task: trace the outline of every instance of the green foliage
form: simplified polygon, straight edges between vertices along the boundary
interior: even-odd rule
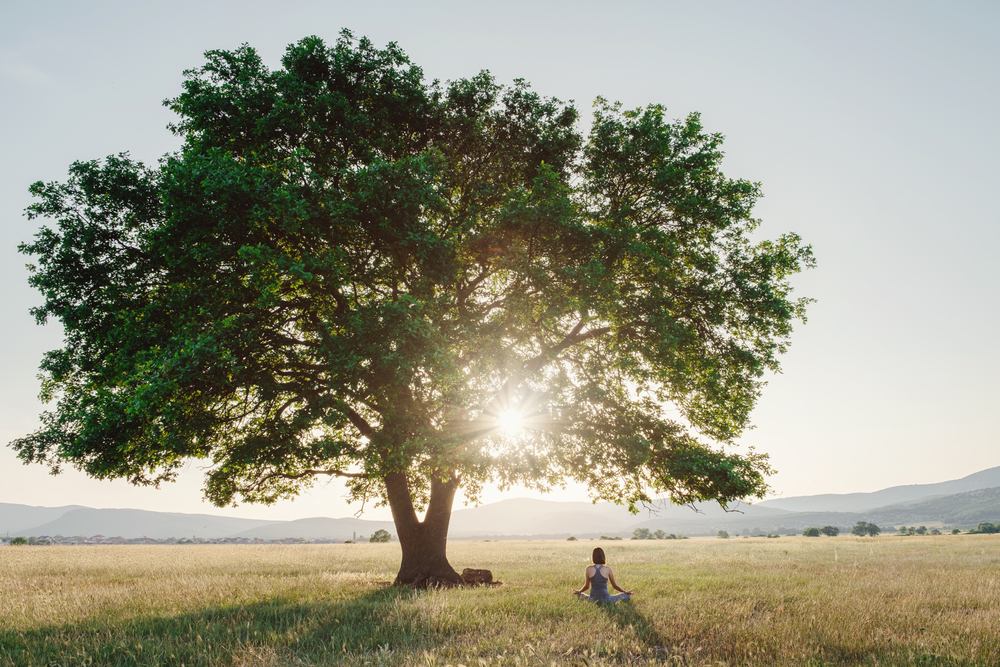
[[[825,536],[834,537],[839,535],[840,531],[839,527],[833,526],[828,525],[820,528],[820,532]]]
[[[876,536],[881,533],[881,529],[875,524],[863,521],[858,521],[851,531],[853,535],[860,536]]]
[[[575,536],[571,536],[567,538],[567,541],[577,541],[577,539]]]
[[[367,540],[371,543],[387,543],[391,541],[392,537],[388,531],[384,529],[378,529],[373,532],[372,536]]]
[[[961,530],[958,528],[954,528],[951,530],[951,534],[953,535],[957,535],[961,533]]]
[[[15,537],[10,541],[10,545],[15,546],[27,545],[30,542],[26,538],[22,537]]]
[[[428,80],[395,44],[382,49],[345,31],[332,47],[312,36],[289,46],[277,69],[268,69],[252,47],[206,52],[204,65],[186,72],[181,93],[168,101],[183,147],[149,167],[124,154],[71,164],[67,181],[32,184],[29,217],[51,221],[19,249],[33,259],[30,282],[43,296],[34,317],[61,322],[65,343],[41,360],[43,412],[40,430],[11,443],[24,462],[77,466],[92,476],[152,485],[171,480],[189,458],[208,461],[206,496],[219,505],[291,498],[320,475],[343,476],[354,498],[384,498],[386,476],[403,473],[418,505],[425,503],[432,480],[459,479],[472,498],[487,480],[545,488],[569,478],[588,484],[596,496],[635,507],[664,492],[678,503],[763,496],[770,468],[764,454],[726,449],[746,428],[768,372],[777,371],[795,321],[803,319],[806,300],[792,296],[791,278],[814,260],[795,234],[760,241],[752,212],[760,187],[722,174],[722,136],[705,131],[697,114],[670,121],[661,105],[630,109],[598,99],[588,135],[582,136],[574,106],[537,94],[523,80],[502,86],[488,72],[446,83]],[[527,414],[529,428],[517,438],[500,432],[495,415],[511,406]]]
[[[719,530],[717,534],[717,537],[721,539],[729,539],[730,536],[728,532],[724,530]]]
[[[820,529],[815,527],[808,527],[803,531],[803,535],[809,537],[820,537],[821,533]]]
[[[978,534],[993,534],[1000,533],[1000,524],[995,524],[991,522],[980,522],[976,528],[970,531],[971,533]]]
[[[633,535],[631,539],[636,540],[646,540],[653,539],[653,535],[649,529],[643,528],[638,528],[634,530]]]

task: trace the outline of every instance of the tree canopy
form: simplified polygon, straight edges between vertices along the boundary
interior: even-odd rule
[[[790,278],[813,261],[810,250],[794,233],[760,240],[752,210],[761,193],[759,184],[723,175],[722,135],[705,131],[697,113],[672,121],[660,104],[633,109],[598,99],[585,135],[573,104],[537,94],[524,80],[502,85],[486,72],[450,82],[428,81],[395,43],[382,48],[344,32],[332,47],[311,36],[288,47],[278,68],[268,68],[253,47],[208,51],[203,66],[185,72],[182,91],[166,103],[179,117],[171,128],[184,144],[152,166],[123,154],[72,164],[65,182],[34,183],[29,217],[52,221],[20,248],[33,259],[30,282],[45,298],[33,315],[62,322],[65,343],[42,359],[44,411],[38,431],[11,443],[25,462],[77,466],[93,476],[153,485],[172,479],[189,458],[208,461],[205,495],[215,504],[274,501],[295,495],[319,476],[341,476],[356,499],[386,500],[389,479],[402,480],[416,507],[427,503],[435,483],[459,484],[473,498],[487,480],[546,488],[570,478],[588,484],[596,496],[634,506],[664,492],[679,503],[763,495],[769,470],[765,455],[733,447],[807,302],[793,295]],[[519,414],[518,429],[500,428],[504,414]]]

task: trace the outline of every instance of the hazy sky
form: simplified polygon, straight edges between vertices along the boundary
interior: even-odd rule
[[[178,145],[164,127],[172,118],[160,101],[178,93],[182,70],[200,64],[202,51],[250,42],[274,65],[287,44],[312,33],[332,41],[344,26],[381,44],[396,40],[431,78],[455,78],[486,68],[503,80],[524,76],[542,93],[575,100],[585,115],[597,94],[633,105],[661,101],[674,115],[699,110],[708,129],[727,135],[727,173],[763,182],[765,197],[757,212],[770,236],[793,229],[814,245],[819,267],[799,279],[800,293],[818,299],[753,416],[757,427],[744,438],[770,454],[779,472],[772,480],[777,495],[870,490],[894,484],[939,481],[1000,464],[998,433],[1000,355],[997,348],[1000,139],[1000,2],[548,2],[440,3],[234,2],[4,2],[0,7],[0,268],[3,284],[0,395],[0,445],[35,428],[38,412],[36,368],[43,352],[60,344],[58,326],[36,327],[27,310],[38,302],[16,246],[36,229],[22,217],[30,181],[64,178],[68,163],[125,150],[149,162]],[[0,502],[138,507],[157,510],[222,512],[257,517],[343,516],[359,508],[347,506],[338,483],[321,483],[293,504],[218,510],[202,502],[197,465],[175,485],[156,490],[88,479],[73,471],[52,478],[41,467],[24,467],[6,446],[0,449]],[[585,490],[573,487],[553,497],[584,500]]]

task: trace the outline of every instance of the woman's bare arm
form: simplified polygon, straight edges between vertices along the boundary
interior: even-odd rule
[[[617,583],[614,577],[613,569],[607,567],[608,573],[608,579],[614,589],[622,593],[631,594],[631,591],[627,591],[621,588]]]
[[[583,593],[589,589],[591,582],[591,578],[587,575],[587,571],[585,569],[585,583],[583,587],[574,593]]]

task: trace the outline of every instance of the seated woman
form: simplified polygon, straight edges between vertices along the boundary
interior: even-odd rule
[[[630,600],[632,593],[619,587],[615,580],[613,571],[606,563],[606,558],[603,549],[598,547],[593,550],[592,559],[594,564],[587,567],[585,574],[586,578],[585,585],[579,590],[574,592],[578,598],[600,603],[614,603],[626,600]],[[607,587],[609,582],[619,594],[611,596]],[[587,595],[587,588],[591,589],[591,593]]]

